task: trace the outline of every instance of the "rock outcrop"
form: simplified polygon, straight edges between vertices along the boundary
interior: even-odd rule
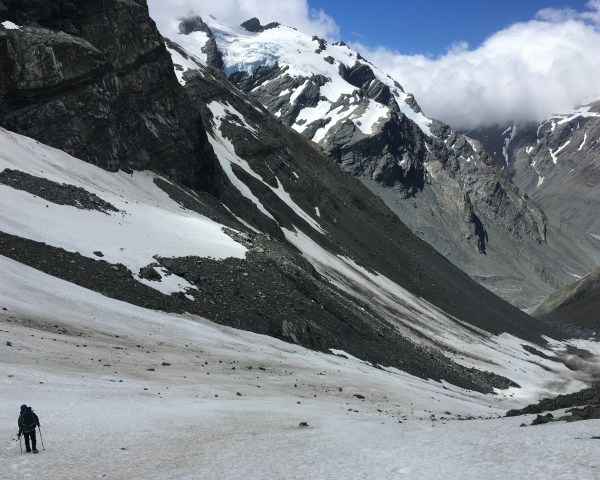
[[[7,0],[2,18],[21,26],[17,29],[6,29],[0,26],[0,126],[34,138],[41,142],[62,149],[79,158],[112,171],[151,168],[172,176],[188,186],[205,190],[214,190],[220,187],[220,170],[206,139],[198,112],[190,106],[185,93],[177,82],[169,55],[143,1],[124,2],[112,0],[102,2],[70,1]]]

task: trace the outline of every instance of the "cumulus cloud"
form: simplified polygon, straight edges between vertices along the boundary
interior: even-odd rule
[[[275,21],[298,29],[303,32],[327,38],[336,38],[339,34],[339,28],[335,21],[322,10],[311,8],[306,0],[222,0],[217,2],[213,0],[148,0],[148,4],[151,15],[161,32],[166,35],[172,34],[173,30],[174,20],[193,14],[197,14],[203,16],[212,15],[221,21],[233,25],[238,25],[253,17],[257,17],[263,25]]]
[[[539,121],[554,113],[566,112],[574,106],[600,98],[600,0],[588,1],[586,11],[580,12],[569,9],[543,9],[529,22],[515,24],[491,36],[478,48],[470,49],[465,42],[452,45],[446,54],[437,58],[430,58],[421,55],[409,56],[385,48],[371,49],[359,44],[352,45],[373,63],[399,81],[407,92],[412,92],[427,115],[444,121],[454,127],[466,129],[523,120]]]

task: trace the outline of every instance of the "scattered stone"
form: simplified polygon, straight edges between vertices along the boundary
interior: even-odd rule
[[[148,368],[147,371],[155,371],[155,369],[153,368]]]
[[[299,427],[307,427],[310,425],[306,422],[300,422],[299,425]]]

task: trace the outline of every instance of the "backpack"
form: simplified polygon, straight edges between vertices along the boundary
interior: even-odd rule
[[[26,432],[34,430],[37,423],[36,419],[31,407],[27,407],[22,415],[22,419],[23,431]]]

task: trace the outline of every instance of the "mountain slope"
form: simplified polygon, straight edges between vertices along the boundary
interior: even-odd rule
[[[600,313],[598,309],[600,302],[600,267],[598,267],[581,279],[560,289],[552,294],[539,305],[530,310],[530,315],[558,325],[568,323],[577,325],[595,331],[600,327]]]
[[[25,402],[39,414],[45,452],[38,437],[39,455],[20,454],[19,442],[7,440],[0,454],[3,480],[17,480],[43,472],[45,478],[146,478],[150,479],[279,478],[383,478],[404,475],[437,480],[441,471],[449,479],[512,478],[543,475],[588,478],[593,469],[597,442],[576,437],[588,437],[597,420],[518,428],[533,417],[502,417],[508,409],[522,408],[546,395],[575,391],[586,384],[572,378],[573,372],[551,360],[540,357],[536,366],[521,348],[502,351],[503,366],[523,387],[487,396],[440,383],[423,380],[393,369],[374,368],[354,358],[318,353],[265,336],[224,327],[194,315],[175,315],[136,307],[77,286],[0,256],[0,387],[5,408],[0,410],[0,423],[16,426],[18,406]],[[486,458],[494,445],[493,462],[473,462],[473,457]],[[582,349],[598,347],[593,342],[577,341],[573,344]],[[192,446],[182,437],[195,439]]]
[[[574,225],[600,237],[600,219],[598,215],[600,208],[600,145],[597,140],[600,136],[600,102],[594,102],[567,113],[553,116],[538,124],[516,124],[508,126],[477,130],[469,133],[499,154],[495,157],[518,186],[547,210],[555,211]]]
[[[192,17],[181,22],[173,39],[184,48],[170,48],[181,79],[185,70],[206,64],[222,69],[236,87],[257,99],[282,122],[316,143],[347,171],[358,178],[382,199],[416,233],[481,284],[521,307],[529,306],[572,278],[571,274],[585,274],[590,264],[597,261],[589,251],[570,241],[564,231],[548,223],[545,213],[519,191],[480,144],[461,135],[440,122],[425,117],[412,95],[405,93],[400,85],[341,42],[331,44],[275,23],[263,28],[255,18],[250,29],[225,25],[211,18]],[[180,55],[186,56],[197,60],[190,63]]]

